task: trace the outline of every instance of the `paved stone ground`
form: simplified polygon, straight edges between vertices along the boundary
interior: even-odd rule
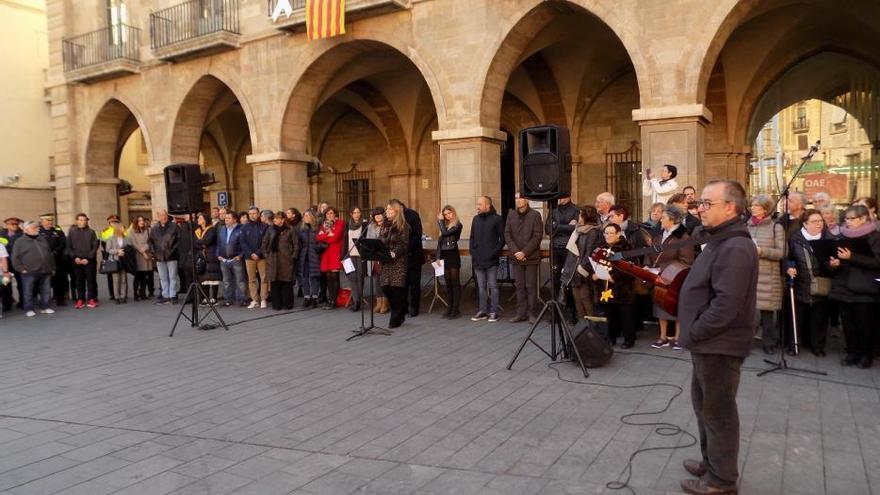
[[[282,494],[405,494],[409,493],[502,494],[615,493],[604,486],[622,475],[631,452],[641,448],[688,444],[686,436],[660,437],[653,427],[622,424],[622,414],[660,410],[677,391],[667,385],[623,390],[561,381],[539,350],[529,346],[511,372],[504,369],[528,326],[450,321],[429,314],[410,320],[393,336],[373,336],[346,343],[357,317],[346,311],[302,311],[233,326],[229,332],[181,329],[173,339],[167,337],[176,308],[141,303],[79,311],[65,309],[54,315],[26,319],[18,312],[0,320],[0,493],[7,494]],[[858,494],[880,492],[880,425],[876,373],[837,366],[837,341],[832,338],[829,358],[798,357],[791,363],[829,372],[827,381],[779,374],[758,378],[753,370],[764,365],[757,354],[748,359],[739,397],[742,426],[741,465],[743,494]],[[634,353],[621,353],[587,380],[569,363],[557,366],[562,377],[594,384],[634,385],[660,381],[687,387],[691,371],[686,352],[649,350],[651,336],[642,334]],[[677,493],[683,457],[698,455],[698,447],[642,453],[633,464],[632,488],[639,494]],[[695,431],[687,392],[663,414],[633,418],[635,422],[667,421]],[[224,310],[230,323],[272,311]]]

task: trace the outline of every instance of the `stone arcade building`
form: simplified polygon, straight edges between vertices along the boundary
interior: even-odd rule
[[[588,202],[606,187],[637,207],[640,168],[668,163],[678,164],[682,186],[720,177],[747,180],[750,146],[763,123],[782,108],[808,97],[831,101],[857,89],[866,95],[846,110],[861,120],[877,152],[880,3],[871,0],[347,0],[347,34],[327,40],[307,41],[302,0],[292,0],[293,16],[270,19],[276,0],[61,0],[48,0],[50,63],[49,83],[54,135],[54,183],[61,224],[69,224],[78,210],[100,220],[116,209],[120,150],[136,129],[143,137],[153,208],[164,205],[162,169],[173,162],[200,162],[219,179],[211,191],[229,190],[237,207],[253,202],[264,208],[301,207],[323,200],[345,207],[375,205],[396,196],[420,210],[430,233],[437,209],[448,203],[458,207],[467,226],[477,195],[487,195],[509,207],[518,175],[515,137],[520,129],[545,122],[571,128],[575,201]],[[216,202],[216,194],[206,193],[206,201]]]

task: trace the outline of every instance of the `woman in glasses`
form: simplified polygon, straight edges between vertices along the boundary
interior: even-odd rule
[[[782,286],[780,260],[785,256],[785,235],[783,227],[772,219],[771,215],[774,203],[770,197],[762,193],[752,198],[750,205],[751,216],[747,223],[748,230],[756,246],[759,258],[757,306],[760,315],[758,325],[762,341],[764,353],[775,354],[779,341],[779,331],[776,321],[776,316],[782,306]]]
[[[787,275],[794,279],[796,317],[803,346],[811,350],[813,354],[820,357],[825,356],[825,350],[828,319],[828,287],[826,283],[828,275],[827,260],[819,260],[809,241],[833,238],[826,229],[822,213],[812,209],[806,211],[804,216],[805,220],[802,228],[789,239],[789,266],[786,271]]]
[[[607,319],[610,344],[615,345],[618,337],[622,335],[624,341],[620,348],[625,349],[633,347],[635,342],[636,314],[635,308],[634,277],[621,271],[611,269],[611,280],[601,280],[595,273],[591,276],[595,284],[594,294],[599,294],[600,307],[604,309]],[[614,252],[622,252],[631,248],[619,225],[610,223],[603,228],[602,233],[604,239],[599,248],[608,249]]]
[[[878,337],[876,331],[877,306],[880,301],[880,285],[877,281],[880,277],[880,234],[871,219],[869,209],[862,205],[853,205],[845,211],[845,224],[841,229],[842,237],[836,255],[828,261],[835,273],[832,282],[829,298],[838,303],[840,317],[846,341],[846,355],[840,363],[845,366],[856,365],[860,368],[870,368]]]

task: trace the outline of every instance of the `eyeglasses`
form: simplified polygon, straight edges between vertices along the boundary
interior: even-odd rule
[[[701,199],[696,201],[698,209],[699,208],[709,209],[713,206],[719,204],[725,203],[728,202],[723,200],[715,202],[707,199]]]

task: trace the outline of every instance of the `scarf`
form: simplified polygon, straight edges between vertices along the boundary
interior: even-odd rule
[[[754,226],[757,226],[764,222],[767,217],[762,217],[760,218],[753,216],[749,218],[750,223]]]
[[[578,225],[572,233],[566,245],[567,251],[575,255],[578,260],[576,271],[583,277],[589,277],[589,272],[587,272],[585,268],[580,265],[580,262],[582,255],[579,250],[577,242],[582,235],[586,235],[591,231],[598,228],[596,225]]]
[[[286,227],[279,227],[274,225],[270,228],[274,229],[274,234],[275,234],[272,238],[270,245],[270,251],[274,253],[278,252],[279,246],[280,238],[284,231]]]
[[[807,230],[807,229],[802,227],[801,229],[801,233],[804,238],[808,241],[820,240],[822,237],[822,232],[819,233],[815,235],[811,235]]]
[[[870,220],[859,227],[854,228],[850,228],[846,226],[842,226],[840,229],[841,233],[844,236],[848,238],[858,238],[863,237],[877,230],[877,227],[875,223]]]

